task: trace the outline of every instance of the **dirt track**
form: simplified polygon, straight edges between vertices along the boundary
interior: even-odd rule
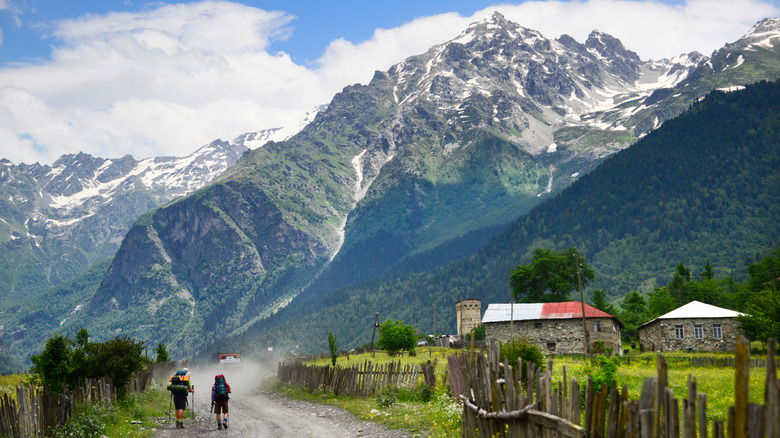
[[[272,438],[338,438],[361,437],[392,438],[412,437],[412,434],[388,429],[370,422],[360,421],[344,410],[337,407],[289,399],[276,394],[263,392],[253,389],[238,389],[241,378],[231,378],[231,373],[225,370],[224,374],[233,391],[229,404],[230,413],[229,429],[217,430],[215,415],[210,413],[210,390],[215,371],[202,371],[194,370],[192,379],[195,384],[194,403],[196,418],[192,420],[193,397],[190,397],[190,405],[185,414],[185,430],[175,429],[172,420],[155,433],[155,437],[162,438],[204,436],[222,436]]]

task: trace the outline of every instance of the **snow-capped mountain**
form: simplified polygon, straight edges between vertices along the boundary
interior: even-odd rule
[[[134,222],[122,241],[111,262],[89,302],[63,325],[64,330],[84,323],[175,346],[180,352],[194,350],[216,340],[212,325],[219,321],[222,334],[238,333],[300,296],[323,296],[338,288],[390,274],[431,268],[469,254],[551,194],[555,194],[613,154],[680,113],[713,89],[778,78],[780,53],[769,25],[758,26],[744,38],[762,37],[751,44],[734,43],[709,57],[696,53],[645,62],[614,37],[594,30],[583,44],[566,35],[554,40],[496,14],[467,28],[457,37],[374,75],[370,83],[347,86],[296,135],[277,129],[242,135],[223,145],[251,148],[234,166],[200,189],[163,206]],[[32,204],[22,215],[0,214],[16,234],[10,243],[45,249],[48,220],[90,222],[97,214],[58,196],[82,194],[80,199],[101,203],[100,188],[119,206],[147,203],[133,211],[146,211],[159,205],[147,183],[186,179],[179,174],[138,171],[120,184],[107,176],[99,183],[54,175],[63,194],[49,194],[35,185],[11,198],[28,200]],[[81,267],[98,258],[87,248],[108,247],[109,234],[91,231],[66,251]],[[111,169],[127,176],[132,170],[97,160],[81,166],[87,178]],[[52,264],[38,263],[38,281],[54,284]],[[21,322],[9,322],[3,333],[17,333]],[[162,331],[158,311],[170,315]],[[135,216],[121,212],[116,218],[132,222]],[[36,264],[41,251],[24,253]],[[19,282],[9,282],[8,290],[21,291]],[[135,191],[117,191],[124,184],[133,184]],[[42,219],[29,219],[37,205]],[[71,216],[55,216],[67,210]]]
[[[552,41],[536,31],[508,21],[497,13],[488,19],[474,24],[453,40],[433,48],[423,55],[412,57],[392,68],[387,74],[394,83],[396,100],[401,107],[411,107],[421,100],[436,102],[439,110],[453,113],[448,122],[452,123],[459,116],[458,108],[475,95],[494,98],[493,118],[487,123],[508,133],[519,132],[516,140],[528,153],[537,154],[557,149],[559,141],[570,144],[572,135],[560,136],[561,128],[578,129],[576,137],[603,136],[605,132],[624,132],[622,141],[609,141],[600,146],[602,156],[624,147],[649,129],[635,129],[638,121],[629,120],[645,107],[641,104],[656,90],[673,87],[685,80],[700,64],[705,57],[696,53],[658,61],[643,61],[633,52],[626,49],[618,39],[599,31],[593,31],[583,44],[566,35]]]
[[[215,141],[182,158],[164,157],[136,160],[129,155],[115,159],[98,158],[84,153],[64,155],[51,165],[15,165],[6,160],[0,161],[0,244],[3,269],[10,281],[0,285],[0,301],[17,300],[21,291],[27,294],[53,286],[79,272],[95,261],[112,256],[132,222],[140,215],[176,197],[185,195],[209,182],[238,160],[246,150],[243,146]],[[26,289],[18,288],[22,282]]]
[[[10,280],[0,286],[0,303],[17,301],[20,295],[30,297],[79,273],[95,261],[112,257],[133,221],[141,215],[175,198],[186,195],[214,180],[249,150],[260,147],[269,141],[283,141],[296,133],[312,120],[323,107],[318,107],[283,127],[244,134],[229,142],[215,140],[185,157],[159,157],[137,160],[128,155],[114,159],[101,158],[82,153],[64,155],[51,165],[23,164],[16,165],[5,159],[0,160],[0,271]]]
[[[748,71],[760,79],[777,77],[777,70],[757,69],[755,59],[745,55],[745,63],[725,71],[704,71],[709,58],[696,53],[655,61],[643,61],[614,37],[594,30],[583,44],[566,35],[554,40],[496,14],[467,28],[456,38],[376,73],[368,85],[348,85],[297,136],[253,150],[216,181],[193,194],[161,208],[131,228],[82,318],[111,318],[112,330],[130,330],[137,337],[161,341],[190,352],[212,341],[216,317],[209,309],[220,307],[220,334],[238,333],[300,296],[321,297],[339,288],[398,272],[436,266],[471,253],[503,227],[602,162],[604,158],[626,147],[719,86],[741,84],[731,72]],[[176,312],[176,325],[188,331],[160,333],[157,312]]]
[[[328,105],[320,105],[297,118],[287,122],[281,127],[273,128],[244,134],[233,139],[231,143],[251,149],[255,149],[264,145],[270,141],[279,142],[287,140],[299,132],[315,118],[318,113],[326,109]]]

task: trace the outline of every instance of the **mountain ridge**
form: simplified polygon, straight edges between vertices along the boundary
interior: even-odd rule
[[[394,269],[416,269],[408,262],[418,255],[445,246],[459,250],[442,253],[439,265],[472,252],[488,237],[589,172],[602,161],[663,124],[718,84],[739,85],[731,75],[751,67],[743,77],[768,75],[754,67],[775,65],[778,47],[755,54],[747,53],[733,68],[707,71],[708,58],[693,54],[660,61],[642,61],[613,37],[593,31],[584,45],[564,36],[554,41],[495,15],[468,27],[459,37],[375,74],[370,84],[346,86],[302,131],[284,142],[271,142],[248,153],[215,180],[190,195],[156,209],[135,222],[87,308],[64,323],[64,331],[87,325],[106,335],[124,333],[173,344],[177,355],[204,347],[213,340],[206,328],[223,319],[225,333],[239,333],[280,309],[303,291],[316,298],[349,285],[382,277]],[[166,322],[157,321],[158,311],[173,316]],[[204,333],[200,339],[185,339],[187,333]]]
[[[122,258],[118,257],[88,310],[95,317],[112,308],[108,304],[114,299],[128,303],[143,302],[155,294],[182,298],[182,323],[202,332],[211,319],[203,313],[207,307],[224,302],[237,303],[223,330],[238,333],[262,316],[274,312],[305,289],[319,296],[353,283],[377,278],[420,248],[435,248],[456,233],[462,235],[485,228],[499,227],[530,210],[543,197],[556,193],[611,154],[628,146],[637,136],[646,135],[637,125],[626,125],[634,118],[652,118],[655,127],[664,116],[643,103],[657,86],[685,84],[693,70],[690,65],[642,61],[615,39],[594,31],[585,44],[567,52],[562,44],[496,15],[468,27],[459,37],[375,74],[369,84],[347,86],[306,128],[286,142],[269,144],[248,154],[215,182],[185,200],[156,211],[151,221],[138,225],[139,255],[160,247],[158,258],[148,257],[133,269],[154,281],[142,287],[112,283]],[[198,247],[196,241],[176,239],[168,228],[181,228],[214,243],[219,235],[232,244],[221,245],[218,259]],[[224,260],[255,260],[263,272],[226,268]],[[181,334],[167,334],[166,341],[196,349],[209,340],[184,341]],[[134,324],[155,326],[149,315],[130,308]],[[275,218],[267,234],[251,232],[258,228],[258,217]],[[206,270],[214,277],[204,283],[194,280],[191,273]],[[263,193],[263,203],[253,202],[257,191]],[[195,224],[213,224],[207,232]],[[674,93],[654,106],[676,97]],[[223,281],[235,277],[231,287]],[[223,202],[228,193],[235,201]],[[277,246],[268,246],[272,235]]]

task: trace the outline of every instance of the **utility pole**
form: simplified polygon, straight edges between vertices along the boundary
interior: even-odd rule
[[[372,355],[374,352],[374,342],[376,331],[380,326],[379,321],[379,313],[377,312],[375,317],[375,321],[373,325],[373,331],[371,345],[371,349]]]
[[[463,306],[462,289],[461,291],[460,289],[459,294],[460,302],[459,300],[460,311],[458,319],[459,326],[458,331],[462,344],[462,348],[466,349],[465,348],[465,336],[462,329],[463,327]]]
[[[584,334],[584,353],[590,357],[591,365],[593,362],[593,358],[590,350],[589,333],[587,327],[585,313],[584,298],[582,286],[580,273],[579,254],[575,250],[575,259],[577,274],[579,290],[581,299],[582,315],[583,328]]]
[[[434,346],[436,342],[436,320],[435,301],[433,304],[433,328]]]
[[[514,331],[513,328],[513,323],[514,297],[511,293],[510,312],[510,340],[513,341],[515,337]]]

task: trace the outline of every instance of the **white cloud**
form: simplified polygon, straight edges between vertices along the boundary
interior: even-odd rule
[[[583,43],[591,31],[596,29],[619,38],[626,48],[635,52],[643,59],[653,59],[670,58],[679,54],[695,51],[708,55],[728,42],[733,42],[743,35],[758,21],[764,18],[778,15],[780,8],[765,1],[747,0],[689,0],[683,5],[668,4],[657,1],[593,0],[568,2],[556,1],[531,1],[515,6],[507,6],[499,8],[506,18],[539,31],[549,38],[556,38],[565,33]]]
[[[591,30],[597,29],[620,38],[628,49],[636,51],[643,59],[669,57],[695,49],[709,55],[711,51],[739,38],[759,19],[779,13],[776,7],[754,0],[690,0],[683,5],[669,5],[654,1],[589,0],[568,2],[538,1],[488,8],[467,18],[453,13],[419,18],[395,29],[378,29],[369,40],[355,43],[340,39],[331,42],[314,69],[294,63],[286,53],[269,54],[270,42],[289,37],[292,16],[227,2],[210,1],[188,4],[167,5],[139,12],[90,15],[57,23],[54,34],[59,40],[47,62],[0,68],[0,119],[0,156],[16,162],[51,162],[64,153],[86,152],[105,158],[131,154],[137,158],[164,155],[183,156],[215,138],[228,139],[246,132],[280,125],[330,98],[348,84],[368,82],[375,70],[386,70],[393,64],[456,36],[470,23],[498,10],[511,20],[556,39],[564,32],[583,42]]]

